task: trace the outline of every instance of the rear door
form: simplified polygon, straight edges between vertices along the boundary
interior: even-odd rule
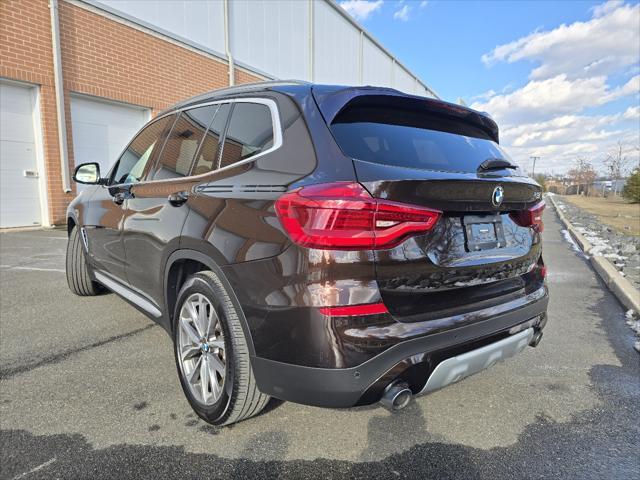
[[[378,283],[385,304],[402,322],[440,318],[489,307],[519,298],[541,287],[541,274],[537,270],[540,254],[540,226],[527,226],[523,214],[540,203],[541,190],[533,180],[521,175],[497,143],[494,135],[481,124],[424,108],[424,102],[413,99],[360,99],[339,111],[329,127],[344,153],[352,158],[359,181],[374,197],[441,210],[443,214],[435,228],[427,234],[410,238],[393,249],[376,251],[376,267]]]

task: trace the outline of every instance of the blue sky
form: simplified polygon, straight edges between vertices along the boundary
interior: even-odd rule
[[[619,141],[623,142],[630,167],[638,162],[640,141],[640,6],[637,1],[613,1],[608,3],[589,1],[535,1],[339,0],[340,4],[389,50],[445,100],[455,101],[459,98],[476,108],[488,111],[500,124],[504,146],[526,170],[530,155],[541,155],[540,169],[561,173],[571,167],[577,156],[587,157],[597,168],[604,169],[603,160]]]

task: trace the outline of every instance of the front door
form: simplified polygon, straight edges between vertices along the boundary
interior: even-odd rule
[[[96,270],[109,275],[122,283],[127,283],[126,270],[125,266],[127,261],[122,237],[123,221],[127,198],[130,194],[131,188],[143,178],[162,145],[164,134],[173,121],[173,116],[168,116],[153,122],[147,126],[132,140],[114,166],[110,174],[108,185],[97,187],[85,203],[87,207],[84,216],[84,226],[87,237],[90,261]]]

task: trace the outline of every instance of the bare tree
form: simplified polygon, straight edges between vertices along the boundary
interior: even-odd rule
[[[613,181],[613,191],[614,195],[618,195],[618,183],[624,176],[627,172],[630,162],[630,160],[621,141],[617,141],[617,147],[607,154],[604,164],[610,177]]]
[[[588,194],[591,185],[594,181],[596,179],[597,173],[590,162],[584,156],[579,156],[576,160],[575,166],[568,171],[568,175],[572,182],[577,185],[577,194],[579,195],[582,191]],[[582,190],[583,184],[585,188]]]

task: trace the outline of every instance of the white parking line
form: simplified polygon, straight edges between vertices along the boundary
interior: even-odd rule
[[[19,475],[14,477],[13,480],[17,480],[22,478],[32,473],[34,473],[42,469],[55,462],[56,461],[56,457],[55,457],[45,462],[38,466],[37,466],[30,470]]]
[[[14,270],[37,271],[49,271],[53,272],[66,273],[66,270],[62,269],[49,268],[31,267],[14,266],[4,265],[0,265],[0,269],[1,268],[8,270]]]

